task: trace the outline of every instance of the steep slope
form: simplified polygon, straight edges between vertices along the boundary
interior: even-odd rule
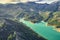
[[[12,4],[0,4],[0,10],[1,16],[3,12],[4,14],[8,14],[12,15],[10,14],[14,15],[15,13],[15,15],[19,12],[23,12],[21,11],[25,12],[23,11],[28,12],[32,12],[33,11],[38,13],[40,11],[54,11],[52,12],[57,11],[59,10],[59,6],[60,2],[53,3],[49,4],[45,3],[46,4],[38,4],[34,2],[30,2],[26,3],[22,3]]]
[[[56,12],[60,11],[60,1],[56,1],[58,2],[54,2],[50,4],[44,3],[46,4],[38,4],[34,2],[21,3],[13,4],[0,4],[0,18],[5,18],[19,21],[21,18],[25,18],[23,19],[29,21],[36,23],[37,23],[43,20],[43,21],[48,22],[50,22],[48,21],[54,17],[53,13],[54,14]]]
[[[4,19],[5,21],[3,25],[2,26],[1,28],[0,26],[0,40],[47,40],[43,38],[44,37],[38,36],[38,34],[37,34],[32,30],[26,26],[22,23],[19,23],[8,19]]]

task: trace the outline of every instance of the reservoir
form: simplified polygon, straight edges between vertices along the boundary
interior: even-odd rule
[[[45,38],[49,40],[60,40],[60,32],[58,32],[55,30],[54,29],[52,26],[48,26],[46,25],[47,23],[43,21],[42,21],[39,23],[35,23],[35,24],[29,21],[21,20],[19,21],[22,22],[27,26],[29,27],[39,35],[40,35]]]

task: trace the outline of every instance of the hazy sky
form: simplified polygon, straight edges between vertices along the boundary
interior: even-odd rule
[[[32,1],[30,2],[34,1],[38,1],[40,3],[50,3],[55,1],[59,1],[57,0],[0,0],[0,3],[5,3],[16,2],[25,2]]]

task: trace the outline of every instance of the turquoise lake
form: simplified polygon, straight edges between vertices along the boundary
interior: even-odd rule
[[[43,37],[49,40],[60,40],[60,32],[55,31],[53,27],[52,26],[48,26],[47,27],[46,22],[41,21],[40,23],[35,23],[35,24],[28,21],[21,20],[23,21],[20,22],[22,22],[27,26],[29,27],[34,31]]]

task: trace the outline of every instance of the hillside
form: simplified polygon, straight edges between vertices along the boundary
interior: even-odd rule
[[[34,2],[23,3],[11,4],[0,4],[0,37],[1,39],[0,40],[8,40],[6,39],[10,40],[45,40],[45,38],[39,36],[38,37],[36,33],[32,31],[32,30],[22,23],[18,23],[19,20],[23,18],[25,19],[23,20],[31,21],[33,23],[40,23],[42,21],[49,23],[47,25],[55,26],[55,28],[60,28],[60,11],[59,13],[60,9],[60,1],[58,2],[54,2],[50,4],[44,3],[46,4],[38,4]],[[28,35],[29,35],[29,36],[28,37]],[[27,38],[28,38],[29,39],[27,39]]]
[[[4,23],[1,27],[0,25],[0,40],[46,40],[46,39],[40,36],[38,36],[38,34],[33,31],[33,30],[29,28],[25,25],[22,23],[18,23],[18,22],[7,19],[4,19]],[[0,24],[1,24],[1,23],[0,22]]]

